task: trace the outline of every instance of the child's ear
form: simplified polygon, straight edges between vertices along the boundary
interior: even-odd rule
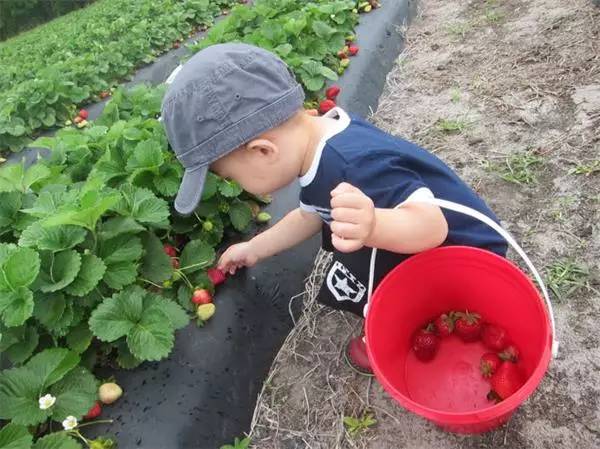
[[[258,138],[260,139],[255,139],[246,144],[246,150],[250,151],[252,156],[255,156],[263,158],[270,162],[278,159],[279,155],[279,148],[271,141],[267,139],[262,139]]]

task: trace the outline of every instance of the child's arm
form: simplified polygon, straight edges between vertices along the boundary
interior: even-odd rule
[[[318,215],[305,212],[298,208],[289,213],[272,227],[256,236],[249,241],[234,245],[228,248],[219,260],[218,268],[233,275],[238,268],[253,266],[258,262],[292,247],[316,234],[321,229],[322,221]]]
[[[448,231],[448,224],[439,207],[425,204],[409,204],[396,209],[387,209],[375,208],[371,199],[364,194],[361,190],[347,183],[342,183],[331,192],[332,198],[331,202],[333,223],[331,224],[332,238],[332,243],[337,250],[344,252],[356,251],[364,246],[374,247],[402,254],[414,254],[440,245],[445,241]]]

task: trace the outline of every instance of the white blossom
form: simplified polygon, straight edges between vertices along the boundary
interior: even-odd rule
[[[73,416],[68,416],[62,423],[64,429],[68,431],[73,429],[77,427],[78,423],[77,419]]]
[[[55,397],[50,394],[47,394],[39,398],[38,403],[39,401],[39,408],[42,410],[46,410],[53,406],[54,405],[56,401],[56,397]]]

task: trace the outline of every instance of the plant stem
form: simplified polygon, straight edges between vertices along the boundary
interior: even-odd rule
[[[158,288],[163,289],[164,287],[153,282],[149,280],[142,278],[138,278],[143,282],[145,282],[154,286]]]
[[[104,420],[99,420],[83,423],[78,425],[78,428],[80,428],[92,425],[99,424],[112,424],[114,420],[110,419],[102,419]]]

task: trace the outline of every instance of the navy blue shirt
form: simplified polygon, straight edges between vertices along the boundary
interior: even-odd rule
[[[390,135],[358,117],[348,115],[338,107],[327,115],[338,116],[338,127],[323,140],[317,149],[313,163],[309,170],[300,180],[301,186],[300,205],[303,210],[319,214],[325,223],[331,223],[330,192],[342,182],[348,182],[370,197],[377,208],[393,208],[405,201],[411,196],[415,197],[424,193],[473,208],[498,222],[496,217],[482,199],[445,164],[433,154],[408,141]],[[452,211],[442,210],[448,222],[449,233],[444,245],[466,245],[490,250],[504,256],[507,248],[504,239],[486,225],[470,217]]]

